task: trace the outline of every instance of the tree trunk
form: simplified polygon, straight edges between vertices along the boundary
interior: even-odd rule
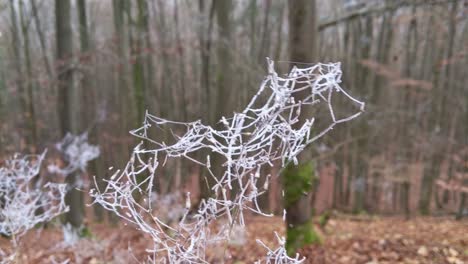
[[[232,31],[231,12],[233,8],[231,0],[218,0],[215,4],[216,14],[219,33],[219,38],[217,48],[218,65],[217,76],[217,93],[213,117],[211,120],[212,124],[219,121],[222,116],[226,116],[230,114],[229,110],[232,103],[228,100],[233,93],[232,88],[232,73],[231,49],[233,49],[233,43],[231,40]]]
[[[186,122],[188,118],[188,100],[186,100],[186,73],[185,58],[186,54],[184,50],[181,34],[180,32],[179,13],[178,1],[176,0],[174,3],[174,13],[175,31],[177,47],[179,59],[178,58],[179,74],[180,74],[179,79],[181,103],[180,104],[181,109],[181,113],[178,118]]]
[[[72,108],[80,106],[77,102],[79,99],[74,96],[73,85],[73,73],[70,64],[72,59],[73,47],[73,39],[71,23],[71,5],[70,0],[55,0],[56,29],[56,35],[58,86],[58,112],[61,135],[64,137],[68,132],[77,133],[79,129],[77,125],[76,114],[80,110],[77,108]],[[65,224],[70,226],[74,232],[79,233],[82,227],[83,220],[82,201],[82,192],[77,189],[80,175],[77,172],[67,176],[66,181],[69,188],[66,195],[65,200],[70,209],[65,218]]]
[[[312,187],[314,183],[314,173],[315,169],[307,156],[307,149],[299,158],[301,164],[296,167],[291,164],[284,170],[283,177],[283,186],[285,193],[284,199],[286,212],[286,219],[287,237],[286,246],[288,254],[292,255],[300,248],[307,244],[316,243],[320,240],[314,229],[311,221],[312,217]],[[289,39],[290,61],[295,62],[312,62],[316,60],[317,56],[317,40],[318,32],[316,20],[316,5],[315,1],[305,0],[289,0]],[[305,120],[304,118],[300,118],[299,122],[295,123],[295,128],[301,127]],[[296,100],[297,102],[306,95],[298,94]]]
[[[155,113],[156,107],[149,103],[153,98],[158,99],[156,91],[153,80],[155,75],[153,61],[153,46],[152,46],[149,21],[150,17],[149,9],[147,0],[138,0],[138,27],[139,35],[138,39],[143,42],[141,42],[140,51],[140,55],[143,59],[144,85],[145,83],[144,92],[144,96],[145,98],[144,103],[145,109]]]
[[[460,195],[460,202],[457,214],[456,215],[456,220],[461,220],[466,212],[466,206],[467,194],[466,192],[462,192]]]
[[[267,56],[272,57],[269,53],[270,41],[270,35],[271,33],[269,20],[271,13],[270,8],[271,10],[272,1],[270,0],[265,0],[265,7],[264,18],[262,28],[262,34],[258,55],[258,63],[260,63],[264,62]]]
[[[206,2],[203,0],[199,0],[199,11],[203,23],[200,23],[199,32],[200,53],[201,65],[201,72],[200,81],[201,91],[205,95],[200,98],[205,102],[203,109],[201,109],[205,114],[205,121],[212,126],[211,114],[214,110],[213,106],[212,91],[210,84],[209,72],[210,66],[212,37],[213,19],[215,12],[215,3],[213,0],[207,13],[206,10]],[[199,168],[199,181],[200,195],[198,203],[205,199],[209,198],[211,195],[210,183],[208,181],[211,177],[205,168]],[[200,159],[205,159],[207,154],[203,152],[200,155]]]
[[[23,114],[20,118],[21,125],[27,128],[28,124],[28,107],[26,91],[25,92],[23,77],[23,70],[21,66],[21,58],[19,28],[17,18],[17,13],[14,0],[10,0],[10,16],[11,22],[12,44],[13,50],[14,66],[16,73],[15,78],[14,76],[16,86],[19,94],[18,98],[20,109]],[[23,134],[26,139],[25,145],[21,151],[26,151],[25,147],[29,146],[29,137],[27,133],[29,133],[26,128],[26,134]]]
[[[133,70],[133,77],[134,95],[136,106],[137,116],[135,122],[135,126],[138,127],[141,122],[144,118],[146,106],[145,101],[146,88],[147,86],[144,71],[144,37],[143,24],[148,10],[146,9],[144,4],[145,0],[138,0],[137,3],[138,11],[138,15],[136,23],[136,31],[134,35],[130,34],[130,39],[133,61],[134,59]],[[130,4],[126,10],[129,21],[132,21],[131,11]]]
[[[5,78],[4,71],[1,71],[0,74],[0,116],[6,116],[6,111],[5,113],[4,109],[7,108],[7,103],[5,99],[6,97],[6,91]],[[0,69],[4,69],[3,58],[4,57],[3,52],[3,48],[0,48]],[[4,137],[0,136],[0,144],[3,144],[3,138]]]
[[[26,66],[26,93],[24,96],[26,97],[25,101],[27,102],[27,112],[26,110],[28,128],[29,134],[28,138],[29,138],[28,142],[32,152],[35,152],[37,147],[37,126],[36,115],[34,105],[34,84],[32,70],[29,35],[29,24],[26,20],[23,0],[20,0],[19,4],[21,28],[23,37],[24,58]]]
[[[128,131],[135,126],[134,120],[136,119],[134,107],[135,106],[134,97],[131,90],[130,70],[128,64],[129,62],[128,45],[127,41],[128,39],[126,27],[126,19],[125,14],[128,3],[126,0],[113,0],[112,4],[113,12],[114,33],[114,37],[116,40],[116,45],[118,62],[115,71],[116,71],[117,81],[116,86],[117,101],[120,107],[119,115],[121,120],[120,125],[120,129],[122,133],[118,135],[124,139],[128,138]],[[127,140],[124,140],[119,151],[123,154],[118,155],[119,163],[123,165],[128,154],[131,150],[131,147]]]
[[[36,30],[38,37],[41,49],[42,55],[43,60],[46,67],[47,74],[48,74],[49,81],[51,81],[53,76],[52,75],[52,71],[50,63],[47,54],[47,48],[42,27],[41,21],[40,21],[37,7],[36,0],[31,0],[31,4],[32,12],[35,23]]]
[[[410,217],[410,209],[409,205],[410,199],[410,182],[408,181],[404,181],[401,185],[401,205],[406,219],[409,219]]]
[[[446,116],[450,114],[447,103],[449,95],[447,91],[451,84],[450,76],[452,68],[450,62],[446,66],[442,75],[437,65],[434,66],[434,86],[432,90],[432,102],[431,106],[432,110],[429,120],[429,126],[430,132],[437,137],[447,138],[449,126]],[[426,160],[421,190],[420,204],[420,210],[422,214],[429,214],[434,185],[434,181],[439,177],[442,163],[446,154],[447,148],[446,144],[438,144],[434,144],[434,145]],[[447,51],[445,55],[445,60],[450,60],[453,55],[453,51],[456,29],[456,16],[458,4],[458,1],[454,1],[451,6],[450,13],[450,17],[449,30],[447,40]]]
[[[278,18],[279,20],[277,23],[277,32],[276,39],[277,45],[276,45],[274,54],[273,59],[277,61],[282,59],[281,56],[283,40],[282,42],[283,33],[282,35],[283,29],[284,13],[284,9],[285,9],[284,5],[281,5],[279,13],[280,13]]]
[[[368,209],[366,202],[368,187],[368,166],[365,154],[371,151],[368,147],[373,142],[368,138],[356,141],[355,148],[357,160],[356,169],[354,172],[356,177],[355,196],[353,212],[358,213]],[[373,26],[371,17],[365,17],[363,26],[361,19],[357,18],[355,21],[355,40],[354,47],[356,50],[355,54],[357,60],[370,58],[371,45],[372,41]],[[357,70],[356,84],[353,88],[357,90],[360,89],[362,94],[368,94],[373,88],[368,86],[369,80],[369,70],[356,61],[356,72]],[[362,118],[357,127],[356,136],[363,135],[367,135],[369,132],[368,120]]]
[[[88,27],[87,10],[87,0],[77,0],[77,9],[79,22],[80,44],[80,63],[85,66],[83,71],[83,75],[81,81],[81,93],[83,104],[87,106],[87,110],[82,113],[82,123],[84,127],[88,127],[89,138],[91,142],[96,142],[98,133],[98,120],[94,117],[98,116],[97,110],[97,104],[95,88],[90,71],[92,56],[90,52],[91,47]],[[99,188],[103,186],[103,180],[102,176],[103,172],[99,166],[99,159],[95,159],[90,162],[88,174],[90,177],[90,182],[94,182],[93,177],[95,177]],[[93,207],[95,216],[98,221],[104,221],[104,211],[102,207],[94,203]],[[82,202],[84,206],[84,200]]]

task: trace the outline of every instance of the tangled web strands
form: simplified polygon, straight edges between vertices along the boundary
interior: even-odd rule
[[[65,204],[64,199],[66,191],[66,184],[47,183],[42,186],[39,181],[34,185],[34,179],[38,174],[46,153],[44,152],[40,155],[35,155],[15,156],[11,159],[7,160],[5,166],[0,168],[0,234],[12,236],[16,239],[39,223],[46,222],[68,210],[68,208]]]
[[[332,129],[336,124],[348,121],[360,115],[365,104],[353,98],[340,87],[342,73],[339,63],[319,64],[306,68],[293,68],[287,76],[281,78],[275,71],[273,62],[268,60],[268,75],[261,85],[259,90],[244,110],[240,113],[235,113],[232,118],[222,117],[219,124],[223,129],[217,129],[203,124],[199,121],[185,123],[166,120],[147,113],[142,127],[131,132],[135,136],[147,142],[145,150],[143,143],[136,146],[129,162],[123,171],[118,171],[111,177],[105,190],[92,190],[91,194],[99,204],[135,225],[153,238],[154,246],[150,251],[154,253],[154,262],[186,263],[205,263],[205,249],[208,244],[229,239],[230,227],[234,224],[244,225],[244,211],[252,211],[261,215],[270,216],[261,212],[256,199],[268,188],[270,175],[264,180],[260,180],[260,171],[263,166],[273,166],[273,161],[281,159],[283,167],[287,161],[297,162],[297,155],[308,145]],[[190,197],[187,193],[186,208],[187,212],[177,225],[169,226],[156,215],[152,215],[153,209],[149,199],[143,199],[142,203],[137,202],[135,197],[143,195],[151,196],[157,167],[165,165],[167,158],[181,158],[181,156],[207,168],[214,183],[211,187],[214,196],[201,202],[197,212],[189,217]],[[305,119],[306,113],[300,114],[304,107],[320,103],[327,105],[331,123],[319,131],[312,131],[314,118]],[[358,107],[356,112],[343,118],[337,118],[332,108],[332,95],[336,93],[341,93]],[[172,133],[174,143],[169,144],[149,137],[152,127],[178,127],[174,131],[184,131],[178,135]],[[301,263],[300,258],[288,258],[281,244],[279,250],[270,250],[268,257],[258,263]],[[223,173],[216,176],[211,168],[210,157],[214,155],[222,158]],[[229,222],[212,235],[208,225],[221,217]],[[201,150],[209,152],[206,159],[197,159],[194,154]],[[235,185],[237,190],[232,191]]]
[[[87,165],[91,160],[96,159],[100,154],[99,146],[95,146],[88,143],[88,133],[86,132],[79,135],[75,135],[68,133],[66,135],[62,140],[55,145],[56,149],[61,152],[64,158],[67,163],[67,167],[61,168],[56,165],[49,165],[48,168],[49,172],[54,173],[58,173],[66,176],[71,174],[77,171],[85,172]]]

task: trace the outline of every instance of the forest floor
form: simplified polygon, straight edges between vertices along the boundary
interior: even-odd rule
[[[457,221],[447,217],[419,217],[408,220],[397,217],[361,217],[344,215],[330,219],[325,227],[318,230],[323,239],[323,244],[304,248],[300,253],[306,257],[305,263],[365,263],[369,264],[384,263],[405,263],[409,264],[426,263],[468,263],[468,219]],[[22,239],[21,263],[57,263],[61,260],[70,259],[72,263],[136,263],[143,258],[148,239],[142,236],[135,230],[127,226],[122,225],[117,227],[103,224],[90,226],[91,232],[91,238],[83,239],[76,245],[72,247],[63,245],[61,231],[57,228],[51,228],[38,232],[31,232]],[[235,230],[235,240],[229,244],[211,248],[208,254],[211,263],[233,263],[238,264],[251,263],[265,255],[266,250],[256,243],[256,239],[263,240],[268,247],[275,248],[278,244],[273,232],[284,234],[284,227],[281,218],[248,217],[249,224],[245,233]],[[0,237],[0,248],[5,249],[8,244],[6,239]]]

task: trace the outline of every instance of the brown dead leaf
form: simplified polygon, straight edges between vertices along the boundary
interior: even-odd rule
[[[424,257],[428,256],[429,251],[428,250],[425,246],[421,246],[418,250],[418,252],[417,250],[418,255],[424,256]]]

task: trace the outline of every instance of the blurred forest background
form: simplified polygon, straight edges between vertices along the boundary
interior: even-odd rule
[[[78,134],[88,131],[91,143],[100,146],[102,155],[89,166],[89,174],[83,179],[88,187],[93,184],[92,176],[96,174],[98,185],[112,173],[108,167],[123,167],[137,141],[127,132],[141,125],[146,111],[164,118],[183,121],[201,120],[208,124],[243,108],[258,88],[266,72],[266,57],[272,58],[283,73],[287,73],[290,63],[290,54],[287,1],[269,0],[212,1],[162,0],[75,0],[0,0],[0,160],[16,152],[39,153],[48,147],[50,163],[59,162],[53,153],[54,145],[68,132]],[[468,209],[467,195],[468,191],[468,2],[458,0],[316,0],[317,29],[310,28],[310,36],[318,41],[318,62],[342,62],[343,87],[366,104],[366,112],[356,120],[339,126],[309,149],[317,163],[319,183],[314,186],[313,205],[318,212],[334,209],[356,213],[417,215],[422,214],[466,214]],[[177,161],[168,164],[156,188],[161,194],[184,190],[199,193],[200,168],[187,162]],[[276,180],[262,200],[262,207],[267,211],[282,214],[281,185]],[[101,207],[97,206],[85,216],[91,221],[108,218]],[[269,173],[277,174],[278,168],[274,167]]]

